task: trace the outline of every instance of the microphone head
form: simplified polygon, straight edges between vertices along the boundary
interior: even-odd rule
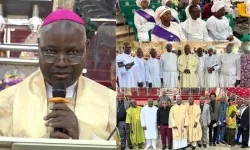
[[[65,98],[66,96],[66,87],[64,83],[57,83],[53,85],[53,88],[52,93],[53,97],[60,97]]]

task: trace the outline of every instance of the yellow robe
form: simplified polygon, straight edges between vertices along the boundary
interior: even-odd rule
[[[133,133],[130,133],[130,136],[131,142],[133,145],[137,145],[145,142],[144,130],[143,129],[141,125],[140,115],[141,111],[142,108],[139,106],[135,107],[137,108],[130,107],[126,112],[127,112],[126,120],[126,124],[127,123],[132,125],[132,129]]]
[[[188,119],[189,126],[188,124],[188,138],[189,142],[196,142],[201,140],[202,135],[202,131],[201,127],[200,122],[199,123],[201,111],[199,106],[195,104],[191,105],[188,104],[187,107],[189,121]],[[195,121],[196,122],[198,123],[196,128],[194,128]]]
[[[169,118],[169,127],[172,128],[173,142],[173,149],[177,149],[182,148],[186,146],[187,146],[187,128],[184,128],[184,126],[188,126],[188,118],[187,107],[184,105],[183,104],[179,105],[175,104],[171,109],[170,111]],[[177,129],[174,129],[174,127],[177,127]]]
[[[178,69],[180,73],[180,87],[188,88],[191,87],[191,88],[199,86],[198,85],[198,79],[196,73],[197,67],[199,63],[199,60],[194,56],[190,54],[189,55],[183,54],[178,58]],[[186,69],[189,69],[191,73],[189,74],[184,73],[185,68]]]
[[[48,128],[45,127],[43,117],[47,115],[48,107],[45,84],[44,79],[40,71],[36,71],[28,77],[22,82],[14,86],[10,87],[5,90],[0,92],[0,136],[26,137],[33,138],[49,138],[50,134]],[[75,113],[78,119],[80,136],[79,138],[85,140],[93,140],[102,139],[106,140],[116,125],[116,93],[113,91],[85,77],[81,76],[78,80],[77,94],[75,104]]]

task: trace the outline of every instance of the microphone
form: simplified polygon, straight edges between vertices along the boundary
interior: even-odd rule
[[[58,83],[56,84],[55,85],[54,83],[52,93],[54,99],[56,97],[61,98],[65,98],[66,96],[66,87],[64,83]],[[61,128],[56,128],[55,127],[54,132],[62,132],[65,130]]]

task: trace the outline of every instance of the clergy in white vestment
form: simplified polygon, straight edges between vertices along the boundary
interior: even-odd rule
[[[241,70],[241,58],[240,60],[241,55],[232,52],[234,45],[231,43],[229,43],[226,48],[226,53],[225,53],[220,56],[221,70],[219,79],[220,87],[236,87],[240,84],[240,80],[241,74],[240,76]]]
[[[189,0],[189,5],[185,8],[186,18],[187,19],[189,19],[191,16],[189,11],[189,7],[192,5],[197,5],[198,8],[201,9],[199,5],[199,0]],[[199,18],[202,19],[201,16],[201,11],[200,14]]]
[[[148,31],[152,30],[155,24],[154,14],[154,10],[148,8],[150,1],[151,0],[136,0],[136,5],[142,9],[137,10],[134,15],[134,24],[137,29],[137,33],[139,41],[147,41],[151,40],[149,38]]]
[[[215,14],[209,18],[206,23],[206,24],[208,31],[209,36],[214,40],[212,41],[223,41],[228,42],[241,43],[240,40],[233,36],[233,32],[232,29],[229,24],[229,20],[225,17],[225,5],[222,1],[219,1],[215,2],[211,9],[211,11]]]
[[[180,21],[178,17],[178,12],[174,9],[172,7],[172,0],[162,0],[162,6],[165,6],[170,8],[171,10],[172,19],[170,20],[173,22],[180,23]]]
[[[199,7],[197,6],[199,5],[191,5],[189,8],[189,12],[191,16],[190,18],[189,18],[185,21],[180,24],[182,28],[183,32],[187,39],[187,41],[191,41],[195,42],[202,41],[213,41],[208,35],[207,27],[206,26],[206,22],[200,19],[200,12],[201,12]]]
[[[147,87],[147,82],[149,86],[152,87],[152,84],[150,80],[150,77],[146,63],[146,62],[143,58],[143,50],[140,48],[138,48],[137,51],[137,57],[136,55],[135,59],[136,66],[134,70],[135,77],[134,75],[135,80],[137,83],[139,87]]]
[[[196,56],[199,61],[199,62],[197,70],[198,83],[198,87],[205,87],[204,81],[205,83],[204,76],[204,71],[205,67],[204,69],[204,64],[206,56],[203,54],[202,49],[203,48],[198,48],[197,51],[197,56]]]
[[[132,88],[137,87],[137,84],[134,78],[135,74],[135,73],[134,69],[136,68],[136,64],[134,58],[130,55],[131,51],[131,47],[129,43],[124,43],[124,53],[120,54],[116,56],[116,61],[118,66],[118,70],[119,76],[118,75],[119,87],[122,88]]]
[[[220,65],[219,58],[218,56],[213,54],[214,49],[215,51],[215,46],[211,45],[209,45],[207,49],[208,51],[208,57],[206,57],[204,66],[205,68],[205,77],[204,79],[205,83],[205,87],[213,88],[215,87],[219,87],[219,73]]]
[[[231,2],[231,0],[222,0],[220,1],[224,2],[225,6],[225,11],[229,14],[231,14],[233,18],[236,18],[236,14],[233,6]]]
[[[140,116],[141,120],[141,124],[144,130],[146,142],[146,148],[143,150],[146,150],[150,148],[150,146],[152,146],[154,150],[156,150],[157,149],[156,144],[157,135],[158,131],[157,126],[157,112],[158,108],[153,105],[153,100],[151,99],[149,99],[148,102],[149,103],[142,108]]]
[[[176,104],[171,108],[169,116],[169,128],[172,128],[173,144],[173,149],[185,149],[185,148],[187,145],[187,139],[188,121],[188,114],[186,105],[182,104],[182,100],[180,96],[177,96],[177,104]]]
[[[160,88],[161,86],[161,71],[160,60],[156,58],[157,54],[157,51],[156,50],[152,48],[150,51],[151,58],[147,61],[147,66],[150,77],[150,80],[152,84],[152,87],[155,87]]]
[[[174,22],[171,21],[172,16],[171,13],[171,9],[168,7],[164,6],[160,6],[155,12],[156,25],[154,27],[151,33],[151,40],[154,42],[166,41],[171,42],[175,42],[186,41],[186,38],[182,31],[181,27],[178,23]]]
[[[196,73],[197,67],[199,63],[199,61],[196,57],[191,54],[190,46],[187,43],[184,48],[185,54],[182,54],[178,59],[178,68],[180,75],[180,87],[187,88],[193,88],[198,87],[198,81]]]
[[[245,4],[246,2],[246,14],[250,15],[250,0],[246,0]]]
[[[160,58],[161,66],[163,81],[163,87],[169,88],[173,88],[177,87],[178,79],[178,75],[177,60],[177,56],[176,54],[172,52],[172,44],[167,44],[166,46],[167,52],[164,52],[161,56]]]

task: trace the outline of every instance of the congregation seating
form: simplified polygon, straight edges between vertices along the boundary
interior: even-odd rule
[[[138,41],[137,30],[134,24],[134,14],[136,10],[141,9],[136,5],[135,1],[136,2],[135,0],[119,0],[119,4],[121,13],[124,18],[125,18],[127,23],[129,27],[129,36],[130,34],[130,28],[132,28],[134,33],[135,39],[137,41]],[[172,8],[173,8],[179,12],[179,13],[178,17],[181,22],[184,22],[186,19],[186,15],[185,10],[184,8],[178,9],[173,2]],[[250,15],[247,15],[245,10],[246,10],[245,2],[241,4],[238,4],[238,10],[239,16],[244,17],[250,17]],[[157,0],[154,0],[150,2],[149,8],[154,10],[155,11],[160,5],[161,7],[161,2]],[[231,14],[229,14],[224,17],[227,17],[230,23],[229,24],[233,31],[234,31],[234,22],[233,18]],[[250,37],[249,34],[245,33],[244,32],[241,36],[240,38],[239,36],[240,41],[244,42],[245,41],[249,41]],[[149,31],[149,37],[151,41],[151,34]],[[201,13],[203,13],[203,8],[201,8]],[[202,19],[205,21],[208,19]],[[125,25],[125,20],[124,23]]]
[[[75,8],[80,14],[84,16],[86,15],[92,18],[110,18],[114,19],[115,11],[115,9],[114,0],[108,0],[110,1],[104,0],[77,0],[75,3],[76,8]]]

